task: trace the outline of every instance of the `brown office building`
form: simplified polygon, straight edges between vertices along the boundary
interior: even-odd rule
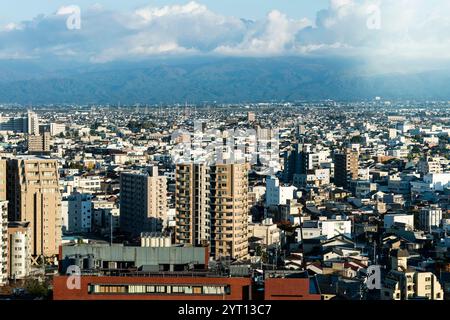
[[[347,148],[344,153],[335,154],[334,182],[336,186],[348,189],[350,185],[350,181],[358,179],[359,157],[359,151]]]
[[[37,258],[41,256],[48,257],[53,257],[58,254],[58,249],[61,242],[61,198],[59,188],[58,165],[57,160],[28,156],[23,157],[19,157],[8,160],[7,171],[7,197],[9,201],[8,213],[10,221],[25,222],[29,222],[29,228],[30,246],[29,250],[33,263],[37,263]]]

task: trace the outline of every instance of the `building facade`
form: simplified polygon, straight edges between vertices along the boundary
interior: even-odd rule
[[[334,181],[336,186],[346,189],[350,188],[350,181],[358,179],[359,154],[358,150],[347,148],[344,153],[335,154],[335,165],[334,174],[335,172]]]
[[[176,243],[198,245],[206,244],[210,243],[211,237],[211,220],[209,203],[210,189],[210,168],[205,164],[185,163],[187,164],[177,164],[175,177],[176,183],[175,193],[176,227],[175,231],[176,237]]]
[[[8,225],[8,279],[25,279],[29,275],[30,269],[30,263],[29,246],[30,240],[28,235],[30,231],[29,228],[29,222],[10,222]]]
[[[75,233],[87,233],[92,231],[92,195],[75,192],[68,197],[68,231]]]
[[[158,167],[152,167],[148,173],[138,172],[122,173],[120,179],[120,225],[122,231],[129,233],[133,236],[138,236],[142,232],[154,232],[161,231],[167,216],[167,177],[158,175]]]
[[[204,245],[209,243],[211,248],[211,255],[217,259],[228,257],[234,259],[242,259],[248,255],[248,236],[247,232],[249,204],[248,193],[248,165],[244,163],[221,164],[217,163],[212,165],[204,164],[185,163],[176,165],[176,191],[175,195],[176,211],[176,243],[189,243],[195,245]]]
[[[249,211],[248,202],[248,164],[244,163],[240,164],[235,163],[233,164],[216,164],[211,167],[211,184],[210,199],[211,221],[211,255],[217,259],[224,257],[230,257],[233,259],[242,259],[248,256],[248,215]]]
[[[8,201],[1,201],[0,204],[0,286],[5,285],[7,282],[8,276],[7,278],[8,272],[8,260],[7,258],[9,250],[8,249]]]
[[[432,205],[424,208],[423,207],[419,213],[419,226],[421,230],[429,232],[434,228],[438,228],[441,224],[443,217],[443,212],[441,208],[436,205]]]
[[[56,160],[37,157],[19,157],[8,160],[8,170],[7,189],[9,204],[8,212],[10,221],[25,222],[30,222],[30,253],[33,258],[33,262],[37,263],[36,258],[41,256],[48,257],[53,257],[58,253],[61,240],[61,197],[59,188],[58,165]]]
[[[28,138],[28,150],[29,154],[35,154],[48,153],[50,152],[51,142],[51,137],[49,132],[44,132],[44,133],[36,135],[29,135]]]

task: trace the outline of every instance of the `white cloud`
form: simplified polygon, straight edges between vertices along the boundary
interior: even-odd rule
[[[308,26],[311,26],[311,22],[307,19],[299,20],[299,21],[290,19],[284,14],[276,10],[269,12],[265,23],[255,26],[256,28],[248,31],[243,41],[235,46],[226,45],[220,46],[214,50],[215,52],[227,55],[245,55],[256,56],[281,55],[289,52],[291,48],[295,46],[295,42],[296,34],[302,29]]]
[[[192,1],[184,5],[179,5],[165,6],[160,8],[150,7],[143,8],[136,10],[136,14],[141,17],[147,22],[151,22],[152,20],[164,17],[171,16],[187,15],[192,16],[206,14],[210,13],[206,6],[200,4]]]
[[[64,16],[65,15],[69,15],[80,11],[80,7],[75,5],[71,5],[67,6],[63,6],[61,7],[57,10],[56,15],[60,15]]]
[[[288,14],[273,9],[264,19],[252,22],[214,12],[204,5],[193,1],[181,4],[157,7],[151,6],[140,8],[132,12],[115,12],[94,4],[81,12],[82,30],[66,30],[66,16],[74,12],[74,6],[63,6],[52,15],[36,17],[32,20],[0,27],[0,58],[30,56],[50,60],[53,56],[75,58],[82,61],[103,62],[125,59],[138,59],[160,55],[210,55],[255,56],[304,55],[356,57],[366,59],[374,68],[382,63],[391,67],[398,65],[398,69],[404,69],[406,63],[428,66],[439,61],[450,62],[450,1],[443,0],[330,0],[328,8],[317,13],[316,22],[311,22],[306,19],[291,19]],[[367,29],[368,8],[375,5],[380,8],[380,30]]]

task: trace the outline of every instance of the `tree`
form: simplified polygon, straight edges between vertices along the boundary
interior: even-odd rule
[[[28,279],[25,284],[26,291],[31,295],[44,298],[48,297],[49,293],[48,283],[42,282],[36,279]]]

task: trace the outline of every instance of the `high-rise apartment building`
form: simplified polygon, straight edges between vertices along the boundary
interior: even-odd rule
[[[49,153],[50,151],[51,137],[49,132],[45,132],[39,135],[29,135],[27,145],[28,143],[28,150],[29,154],[36,154]]]
[[[0,201],[0,286],[7,284],[8,264],[8,258],[7,260],[8,252],[8,201]]]
[[[78,233],[87,233],[92,231],[92,195],[83,193],[75,192],[68,197],[68,231]]]
[[[248,254],[248,214],[249,210],[248,203],[248,164],[244,163],[240,164],[236,163],[230,164],[224,163],[211,166],[210,181],[211,185],[210,194],[211,230],[211,255],[217,259],[224,257],[230,257],[233,259],[240,259],[245,258]]]
[[[164,222],[167,216],[167,177],[158,175],[158,169],[156,166],[150,168],[149,172],[130,172],[121,174],[120,183],[120,222],[121,230],[126,232],[134,236],[138,236],[143,232],[157,232],[162,230]]]
[[[194,245],[200,245],[209,243],[211,235],[210,224],[210,210],[209,205],[210,185],[209,166],[203,163],[186,163],[186,164],[177,164],[175,177],[176,183],[175,195],[176,223],[176,242],[184,244],[187,243]]]
[[[335,164],[335,172],[334,181],[336,186],[341,187],[345,189],[349,188],[351,180],[357,180],[358,176],[359,158],[359,151],[351,148],[347,148],[344,153],[337,153],[334,158]]]
[[[0,159],[0,201],[5,200],[7,200],[7,160],[5,159]]]
[[[26,278],[29,274],[30,270],[29,239],[29,222],[9,222],[8,225],[8,278],[16,280],[17,279],[22,279]]]
[[[326,153],[316,151],[311,144],[295,144],[292,150],[285,152],[284,157],[284,165],[283,180],[287,182],[293,182],[296,178],[296,176],[304,175],[308,173],[309,171],[321,168],[321,161],[324,161],[326,158]]]
[[[8,160],[7,171],[7,190],[9,205],[8,211],[10,221],[24,222],[29,222],[29,228],[30,246],[29,251],[34,263],[38,262],[37,258],[41,256],[48,257],[53,257],[58,254],[61,241],[61,198],[59,189],[58,164],[56,160],[44,158],[28,156],[22,156]]]
[[[248,197],[248,164],[227,163],[205,164],[183,163],[185,164],[177,164],[176,173],[176,242],[197,245],[209,243],[211,256],[217,259],[224,258],[241,259],[246,257],[248,253],[248,236],[247,232],[249,204]]]

